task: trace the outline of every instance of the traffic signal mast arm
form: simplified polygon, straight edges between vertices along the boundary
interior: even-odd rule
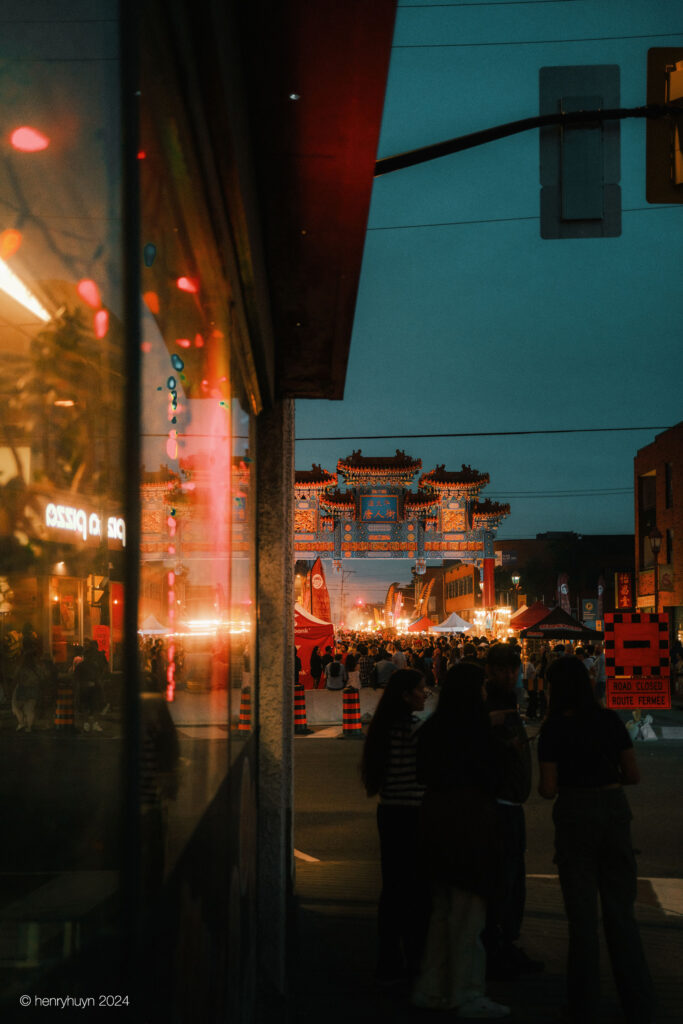
[[[465,150],[532,129],[556,125],[580,124],[585,122],[588,126],[596,122],[638,118],[682,117],[683,108],[675,104],[657,104],[633,108],[603,109],[539,115],[501,125],[378,160],[375,166],[375,177]]]

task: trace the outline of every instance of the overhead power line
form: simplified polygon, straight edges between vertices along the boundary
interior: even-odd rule
[[[349,435],[296,437],[295,441],[339,441],[413,439],[448,438],[548,435],[586,433],[642,431],[663,431],[671,428],[667,426],[634,426],[632,427],[573,428],[509,431],[470,432],[433,433],[411,434],[367,435]]]
[[[436,228],[485,224],[530,221],[540,221],[540,215],[473,219],[445,222],[436,222],[388,225],[382,225],[365,228],[367,232],[374,232],[398,230]],[[683,208],[681,205],[673,205],[660,204],[656,206],[623,209],[622,214],[641,212],[655,212],[676,210],[680,212]]]
[[[683,34],[683,30],[676,32],[629,35],[549,39],[514,40],[456,43],[394,44],[392,49],[460,48],[477,47],[493,47],[556,44],[571,44],[581,42],[604,41],[614,41],[661,38],[680,38]]]

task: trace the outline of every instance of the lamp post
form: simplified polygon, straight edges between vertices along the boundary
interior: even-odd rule
[[[515,573],[511,578],[515,591],[515,611],[519,610],[518,609],[519,593],[519,586],[521,577]]]
[[[662,535],[655,524],[649,534],[649,540],[654,560],[654,613],[658,614],[658,564],[659,552],[661,547]]]

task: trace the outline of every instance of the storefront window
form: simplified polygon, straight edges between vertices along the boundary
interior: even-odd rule
[[[139,640],[142,688],[143,761],[157,776],[143,780],[143,856],[146,885],[153,892],[173,869],[228,774],[231,765],[255,725],[255,702],[252,690],[254,624],[252,459],[251,415],[242,395],[240,371],[235,357],[232,286],[225,276],[194,155],[185,103],[165,61],[163,75],[155,72],[154,44],[148,36],[149,52],[143,66],[139,167],[141,188],[142,432]]]
[[[13,985],[12,967],[22,971],[22,991],[32,992],[48,968],[67,981],[66,966],[117,928],[112,899],[119,885],[122,717],[120,662],[121,626],[124,586],[121,560],[125,544],[122,443],[125,431],[124,338],[122,291],[118,4],[93,0],[86,9],[27,1],[21,5],[0,3],[0,102],[3,126],[0,167],[0,724],[2,736],[3,840],[0,849],[0,924],[3,952],[2,993]]]

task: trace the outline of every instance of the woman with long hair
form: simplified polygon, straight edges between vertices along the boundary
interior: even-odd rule
[[[510,1009],[485,997],[486,954],[480,937],[486,923],[486,902],[495,882],[497,855],[496,806],[495,797],[504,768],[504,748],[493,736],[490,717],[485,705],[485,678],[483,668],[464,661],[448,670],[441,688],[438,707],[420,732],[418,744],[418,779],[427,785],[421,816],[421,851],[432,886],[432,909],[421,968],[412,993],[413,1005],[434,1009],[456,1009],[459,1016],[492,1019],[508,1016]]]
[[[387,683],[368,729],[361,764],[361,777],[368,796],[378,796],[377,817],[380,845],[382,888],[378,908],[378,959],[376,976],[379,983],[391,983],[410,977],[417,969],[422,951],[429,910],[427,894],[418,859],[418,823],[423,791],[416,778],[416,732],[420,724],[415,713],[424,710],[425,688],[423,675],[409,668],[395,671]]]
[[[650,1024],[653,1018],[654,993],[634,913],[637,873],[630,832],[631,811],[622,786],[640,782],[634,748],[624,724],[614,711],[603,709],[596,700],[588,672],[579,658],[566,656],[549,665],[550,696],[549,713],[539,735],[540,795],[547,799],[557,798],[553,807],[556,858],[569,929],[567,984],[570,1021],[585,1024],[598,1024],[600,990],[598,900],[600,896],[603,925],[614,978],[626,1020],[632,1024]]]

